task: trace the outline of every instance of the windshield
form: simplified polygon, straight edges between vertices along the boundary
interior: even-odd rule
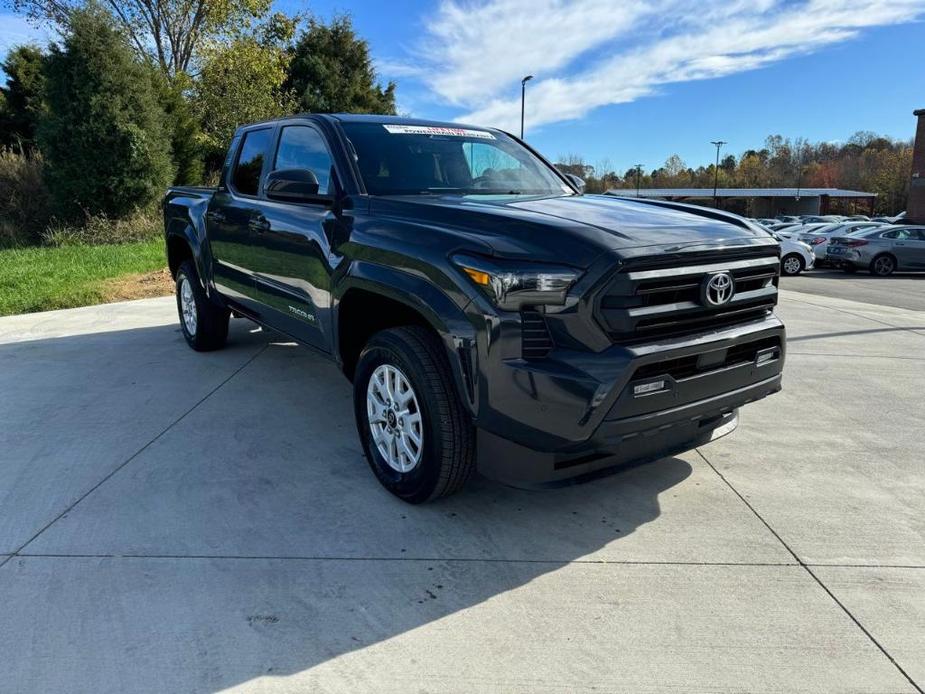
[[[357,163],[368,193],[375,195],[451,194],[462,195],[560,195],[575,193],[550,168],[517,142],[501,133],[473,129],[396,124],[343,122],[342,126],[353,148]]]

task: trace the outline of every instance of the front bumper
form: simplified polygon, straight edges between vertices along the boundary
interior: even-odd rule
[[[548,358],[533,363],[522,359],[503,359],[493,364],[483,364],[482,377],[488,379],[479,418],[479,469],[484,475],[514,484],[541,485],[580,477],[617,465],[667,456],[709,441],[717,429],[734,428],[735,412],[743,405],[779,391],[785,350],[785,329],[778,319],[770,313],[766,318],[703,334],[642,345],[615,345],[599,353],[556,350]],[[658,389],[642,395],[637,388],[662,383]]]

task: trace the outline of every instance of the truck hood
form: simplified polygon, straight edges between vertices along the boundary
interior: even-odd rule
[[[602,195],[544,197],[484,196],[409,196],[374,198],[370,210],[386,216],[393,216],[475,238],[499,256],[544,261],[557,261],[587,268],[601,254],[610,251],[624,257],[642,254],[647,247],[660,246],[670,252],[774,242],[768,234],[738,217],[708,208],[637,201]]]

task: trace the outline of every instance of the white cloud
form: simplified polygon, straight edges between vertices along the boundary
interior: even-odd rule
[[[0,60],[4,57],[10,48],[26,43],[47,43],[51,34],[46,30],[35,27],[24,18],[13,14],[0,14]]]
[[[512,129],[519,123],[519,79],[528,72],[536,75],[527,104],[529,121],[533,126],[581,117],[596,107],[638,99],[669,83],[716,78],[753,69],[856,37],[865,28],[915,21],[925,10],[925,0],[700,0],[646,0],[620,3],[608,0],[443,0],[436,17],[425,24],[427,35],[414,54],[414,64],[397,67],[422,79],[437,97],[469,111],[460,120]]]

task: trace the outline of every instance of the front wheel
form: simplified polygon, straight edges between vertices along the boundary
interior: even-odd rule
[[[796,254],[789,254],[784,257],[781,262],[782,273],[789,276],[798,275],[803,271],[805,264],[802,258]]]
[[[181,327],[184,337],[189,346],[197,351],[210,351],[222,348],[227,340],[230,313],[228,309],[217,305],[209,299],[199,281],[195,266],[192,260],[186,260],[179,267],[176,277],[176,298]]]
[[[475,469],[475,436],[474,427],[459,398],[444,347],[436,335],[419,325],[383,330],[372,337],[361,353],[354,379],[354,404],[357,427],[366,458],[380,483],[393,494],[410,503],[423,503],[460,490]]]

